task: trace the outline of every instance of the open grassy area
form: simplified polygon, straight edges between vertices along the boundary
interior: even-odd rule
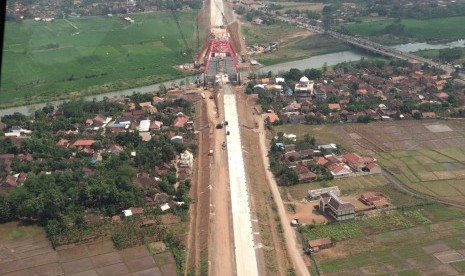
[[[5,30],[0,99],[1,106],[51,100],[69,96],[71,91],[79,91],[73,95],[86,95],[150,84],[181,77],[185,74],[172,66],[191,61],[190,56],[183,54],[186,50],[179,31],[170,13],[157,13],[133,14],[129,16],[136,21],[131,24],[119,17],[92,17],[60,19],[48,23],[26,20],[20,23],[6,22]],[[177,12],[181,28],[190,47],[195,47],[195,19],[198,11]]]
[[[294,10],[307,11],[314,11],[321,12],[325,5],[326,4],[320,3],[314,3],[296,2],[288,1],[290,2],[281,1],[277,1],[276,4],[281,6],[284,7],[278,11],[285,11],[290,9]]]
[[[459,39],[463,39],[465,36],[465,30],[463,27],[465,24],[465,17],[449,17],[445,18],[437,18],[425,20],[403,19],[400,23],[405,26],[404,31],[403,38],[409,38],[418,41],[453,41]],[[384,34],[384,28],[389,25],[394,23],[394,19],[387,19],[371,22],[366,22],[343,25],[349,30],[362,36],[373,37]]]
[[[337,129],[340,127],[337,125],[316,125],[294,124],[284,124],[273,127],[273,130],[276,135],[279,132],[290,134],[295,134],[297,137],[297,139],[302,139],[305,134],[309,134],[314,137],[319,144],[331,143],[335,143],[343,146],[345,149],[350,150],[350,145],[347,141],[343,136],[339,135]]]
[[[283,189],[287,190],[294,200],[300,200],[308,196],[308,191],[310,190],[334,186],[338,186],[342,194],[347,195],[351,194],[355,194],[361,191],[364,192],[368,190],[372,190],[389,184],[389,181],[382,175],[378,174],[376,175],[369,175],[356,177],[352,177],[328,181],[322,181],[299,184],[287,187],[280,187]]]
[[[243,27],[243,34],[245,35],[247,45],[252,45],[258,43],[280,42],[280,48],[270,53],[258,55],[254,57],[261,63],[265,65],[270,65],[288,61],[306,58],[312,56],[336,52],[347,50],[350,47],[337,40],[326,36],[312,33],[284,23],[277,24],[268,26],[264,25],[254,25],[248,24]]]

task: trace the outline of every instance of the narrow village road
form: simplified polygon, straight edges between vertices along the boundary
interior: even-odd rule
[[[283,201],[279,192],[277,184],[273,175],[269,168],[268,149],[266,145],[266,133],[264,127],[264,121],[262,116],[257,116],[258,124],[259,128],[258,128],[260,139],[260,148],[262,152],[264,165],[266,169],[266,176],[276,204],[282,227],[283,228],[286,246],[289,256],[297,274],[303,276],[310,276],[307,266],[304,261],[302,254],[303,254],[302,246],[297,242],[295,234],[288,220]]]

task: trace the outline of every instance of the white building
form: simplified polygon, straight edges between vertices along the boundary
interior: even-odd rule
[[[140,132],[148,132],[150,128],[150,122],[152,121],[148,120],[141,120],[138,128]]]
[[[180,135],[176,136],[173,136],[170,140],[171,142],[176,143],[183,143],[183,136],[179,136]]]
[[[187,150],[184,151],[184,152],[180,154],[180,158],[179,165],[181,167],[188,167],[192,168],[193,162],[193,154]]]
[[[284,83],[285,81],[286,80],[282,77],[276,77],[275,80],[275,84]]]
[[[313,94],[314,90],[314,82],[313,80],[309,80],[306,76],[303,76],[295,86],[294,92],[297,93],[303,93],[301,92]]]

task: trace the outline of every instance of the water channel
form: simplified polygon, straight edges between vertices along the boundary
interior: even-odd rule
[[[339,52],[314,56],[305,59],[287,62],[263,67],[258,70],[259,73],[266,73],[270,71],[274,73],[278,73],[283,71],[287,71],[292,68],[302,69],[300,70],[315,68],[319,68],[323,67],[325,63],[329,66],[344,62],[357,61],[364,57],[366,58],[371,56],[368,54],[363,54],[354,50],[348,50]],[[86,100],[90,100],[95,99],[99,101],[105,98],[110,98],[118,96],[130,95],[135,92],[140,93],[147,93],[157,91],[160,85],[162,84],[167,87],[173,86],[172,84],[178,85],[187,78],[183,78],[162,83],[139,87],[135,88],[116,91],[95,95],[87,96],[83,98]],[[404,52],[411,52],[428,49],[439,49],[457,47],[465,47],[465,39],[460,40],[445,44],[411,43],[393,46],[394,48]],[[30,114],[46,105],[46,103],[40,103],[38,104],[27,105],[3,109],[0,110],[0,117],[9,114],[13,114],[14,112],[18,112],[26,114]],[[61,100],[52,102],[50,103],[54,105],[58,105],[64,101]],[[200,77],[200,75],[188,77],[192,81]]]

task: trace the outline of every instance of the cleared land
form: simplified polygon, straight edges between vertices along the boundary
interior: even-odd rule
[[[402,19],[400,23],[404,25],[404,32],[400,37],[411,39],[418,41],[451,41],[465,38],[465,30],[463,27],[465,24],[465,17],[448,17],[446,18],[437,18],[425,20]],[[394,23],[394,19],[385,19],[387,20],[382,20],[343,25],[347,29],[362,36],[377,36],[385,34],[384,29],[389,25]]]
[[[285,11],[291,9],[295,10],[296,9],[302,11],[315,11],[320,12],[325,6],[325,4],[321,3],[312,3],[294,2],[276,2],[276,4],[281,6],[284,7],[278,11]]]
[[[94,94],[155,83],[181,77],[186,75],[172,66],[192,61],[191,56],[183,54],[186,50],[180,33],[170,13],[157,13],[133,14],[129,16],[136,21],[132,24],[119,17],[94,17],[58,19],[53,22],[36,22],[32,20],[26,20],[21,23],[7,22],[5,28],[3,60],[0,96],[0,106],[53,100],[73,96]],[[195,31],[196,11],[177,12],[181,28],[188,44],[195,48]]]
[[[176,266],[174,257],[169,251],[159,252],[150,247],[140,246],[119,251],[114,248],[111,239],[54,250],[46,237],[44,230],[37,226],[19,226],[15,223],[0,224],[0,275],[99,275],[158,275],[163,276],[176,275]]]

